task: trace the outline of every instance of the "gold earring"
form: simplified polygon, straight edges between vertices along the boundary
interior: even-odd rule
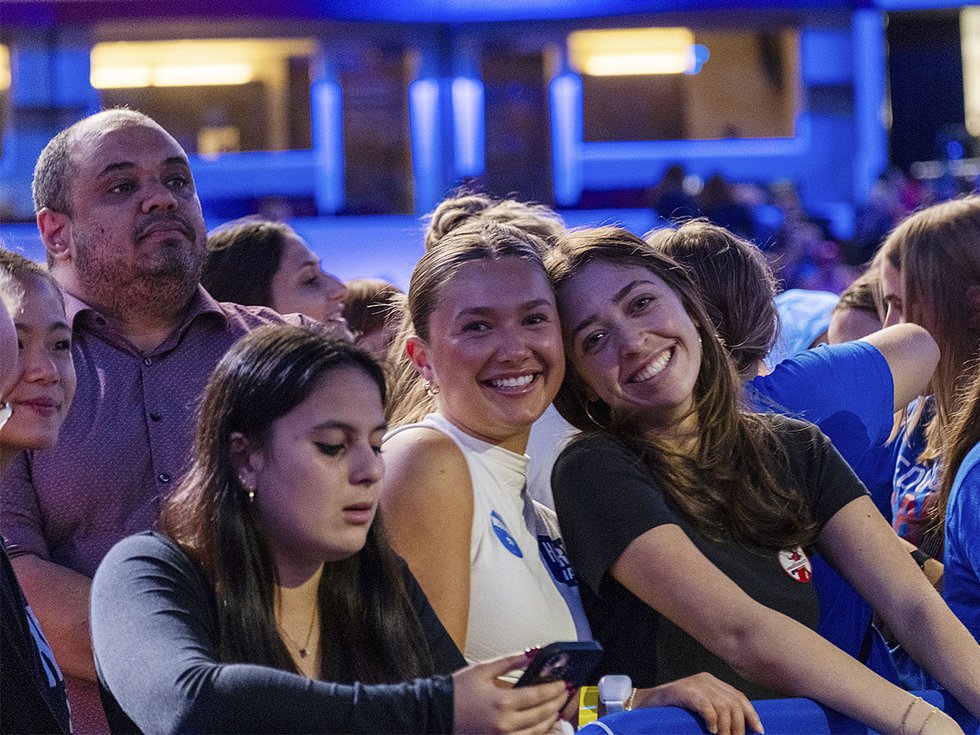
[[[590,411],[590,407],[594,404],[599,404],[601,400],[597,397],[593,398],[588,396],[583,403],[585,413],[588,419],[596,426],[600,428],[604,428],[602,423],[595,418]]]
[[[245,480],[243,476],[239,474],[237,479],[242,487],[245,491],[247,495],[247,499],[249,503],[254,503],[255,493],[255,488],[248,484]]]

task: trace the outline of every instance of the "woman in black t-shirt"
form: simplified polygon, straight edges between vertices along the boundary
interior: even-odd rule
[[[552,475],[556,506],[571,559],[586,583],[584,596],[595,634],[609,653],[607,666],[633,674],[635,683],[648,686],[704,668],[757,696],[808,696],[881,730],[931,733],[960,732],[954,721],[885,681],[812,632],[817,616],[806,549],[815,547],[878,609],[929,670],[975,715],[980,714],[980,649],[926,581],[875,508],[860,483],[823,436],[809,425],[783,418],[747,413],[739,408],[736,377],[693,284],[682,268],[624,229],[609,227],[570,233],[545,259],[556,290],[566,347],[567,372],[555,404],[564,417],[585,433],[562,454]]]

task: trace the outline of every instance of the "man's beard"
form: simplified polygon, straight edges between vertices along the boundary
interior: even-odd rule
[[[198,285],[206,256],[204,244],[191,250],[183,243],[179,245],[163,244],[159,249],[153,263],[134,262],[123,267],[119,262],[105,257],[107,249],[76,233],[74,237],[76,248],[74,263],[78,281],[86,293],[78,295],[85,300],[90,300],[114,317],[129,317],[137,315],[159,318],[170,318],[183,312],[190,302]]]

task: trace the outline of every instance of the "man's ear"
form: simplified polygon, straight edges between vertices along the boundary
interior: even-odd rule
[[[230,460],[240,482],[243,486],[254,489],[257,484],[257,477],[264,467],[265,456],[261,449],[240,432],[233,432],[230,436]]]
[[[48,208],[43,208],[37,213],[36,220],[39,232],[47,252],[54,261],[66,260],[70,255],[71,236],[70,219],[68,215]]]
[[[428,349],[426,343],[416,335],[412,335],[406,342],[406,353],[409,359],[424,380],[433,381],[433,372],[428,359]]]

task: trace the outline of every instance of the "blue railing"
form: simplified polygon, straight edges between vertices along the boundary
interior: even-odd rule
[[[876,731],[851,718],[842,715],[809,699],[776,699],[753,702],[768,735],[875,735]],[[579,735],[709,735],[699,718],[688,711],[677,707],[661,707],[620,713],[604,717],[579,730]],[[968,735],[980,735],[980,723],[946,692],[931,690],[913,692],[954,718]]]

